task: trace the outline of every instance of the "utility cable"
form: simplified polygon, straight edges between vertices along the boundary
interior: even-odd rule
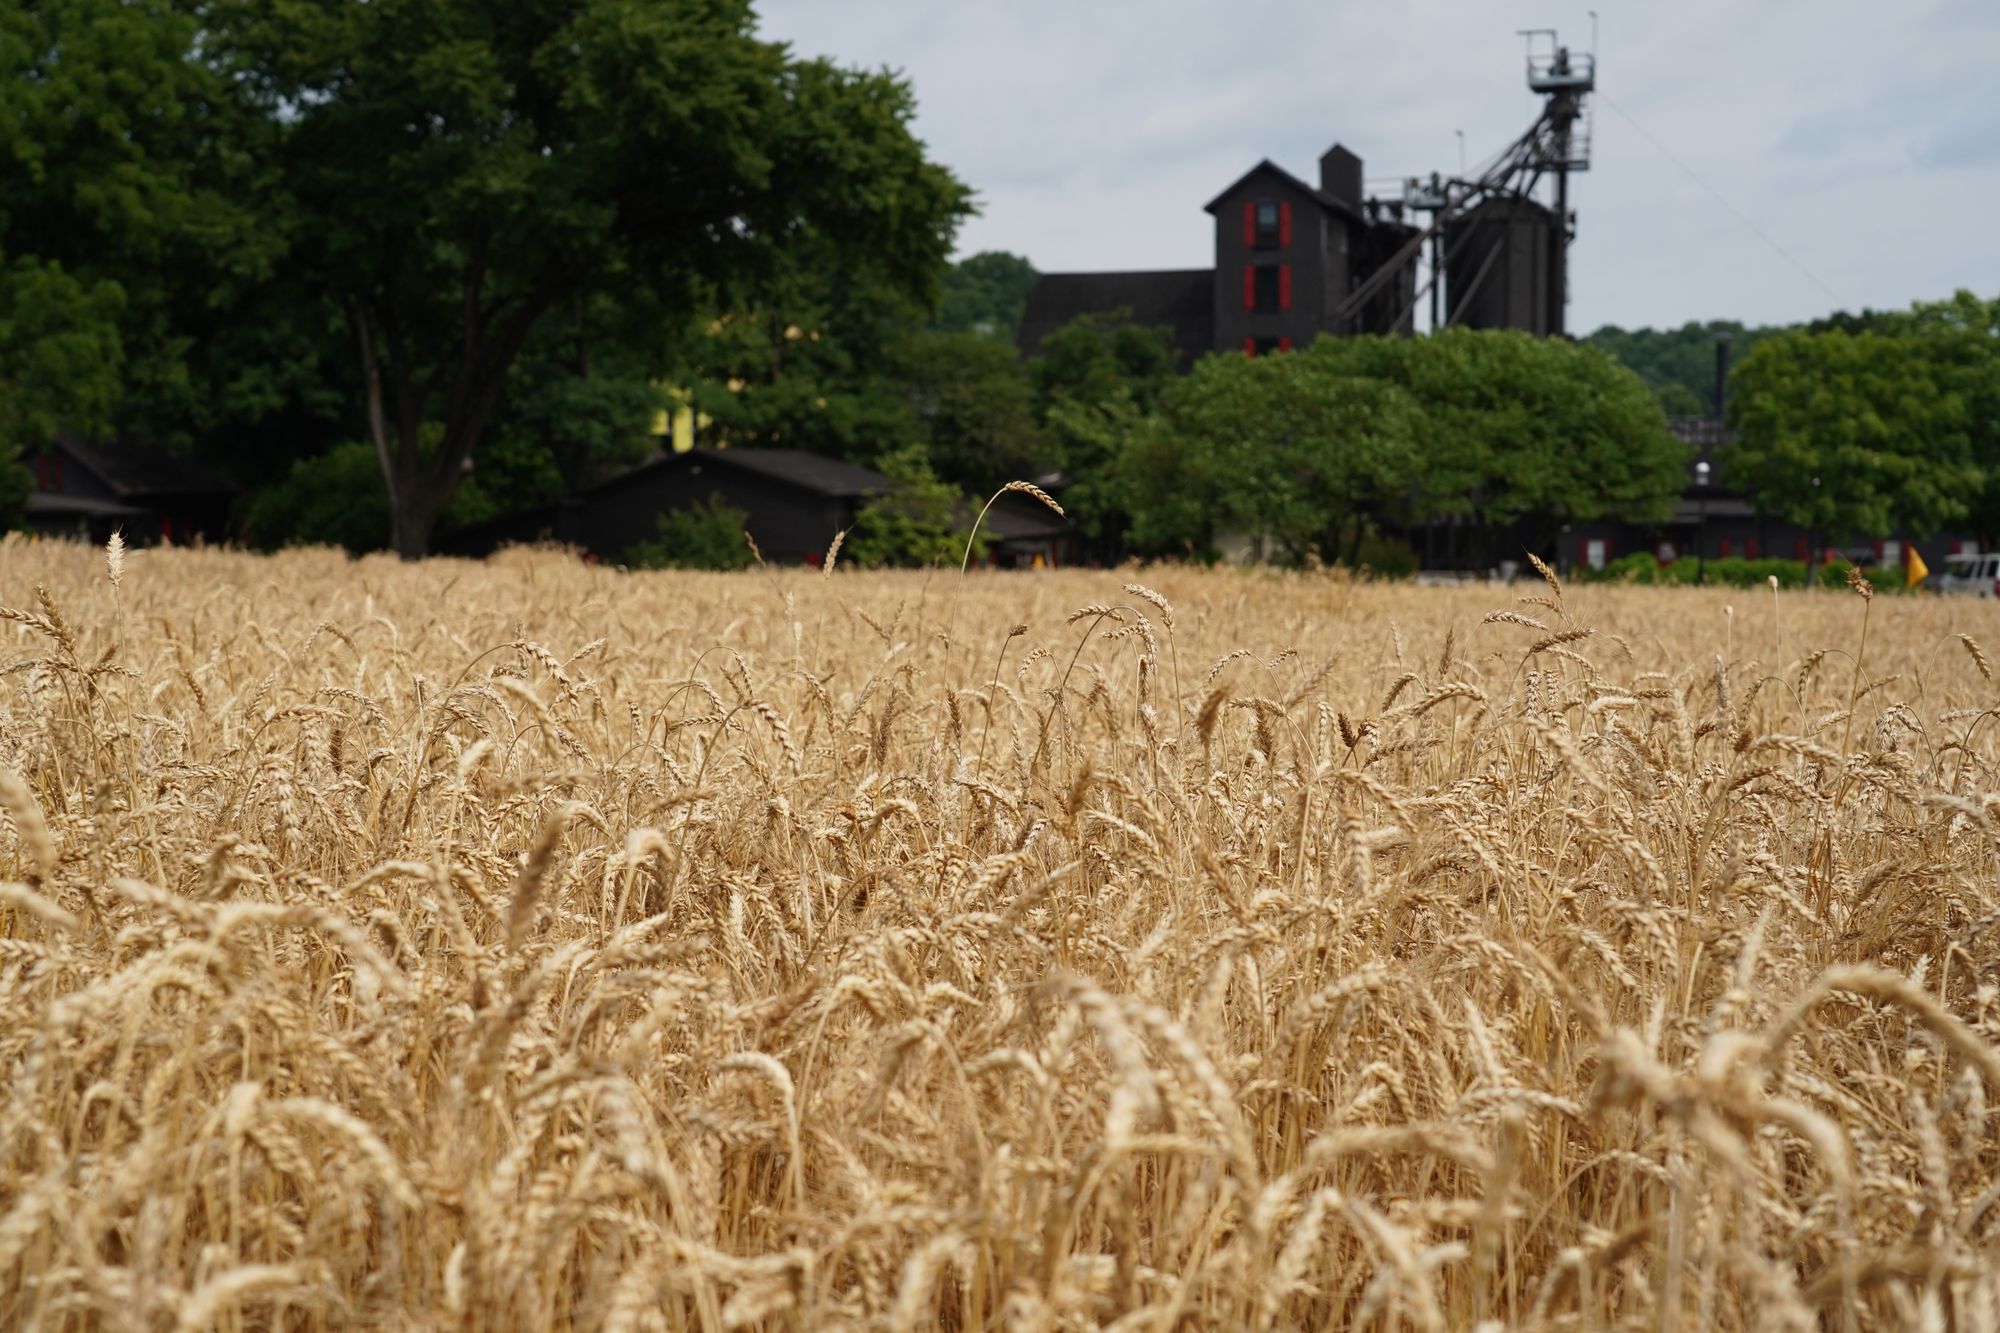
[[[1642,126],[1614,100],[1600,89],[1593,92],[1594,97],[1601,99],[1644,139],[1745,227],[1829,297],[1837,307],[1844,307],[1850,303],[1795,256],[1767,234],[1664,144]]]

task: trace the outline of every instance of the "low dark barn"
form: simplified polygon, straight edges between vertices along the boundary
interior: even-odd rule
[[[852,526],[857,510],[867,498],[890,491],[894,485],[880,473],[795,449],[702,449],[662,455],[588,489],[573,499],[502,517],[449,534],[437,544],[446,553],[484,556],[504,544],[554,540],[613,560],[638,543],[655,538],[662,514],[706,502],[712,495],[747,514],[746,526],[766,560],[776,563],[818,563],[837,532]]]
[[[94,442],[64,432],[26,462],[34,474],[35,486],[25,505],[27,524],[32,531],[104,543],[115,529],[131,544],[149,544],[161,541],[221,540],[226,534],[233,487],[204,466],[128,435]]]

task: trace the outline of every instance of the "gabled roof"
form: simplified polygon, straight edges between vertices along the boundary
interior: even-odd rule
[[[723,449],[700,448],[677,454],[659,454],[626,472],[610,477],[589,489],[594,492],[619,486],[638,474],[683,462],[697,466],[719,466],[756,474],[821,495],[836,498],[852,498],[882,494],[894,489],[894,483],[882,474],[849,463],[800,450],[740,447]]]
[[[756,448],[698,449],[691,451],[691,456],[701,461],[725,465],[756,473],[831,497],[848,498],[883,494],[895,488],[895,484],[883,474],[839,460],[799,450]]]
[[[1244,186],[1260,175],[1270,175],[1291,189],[1306,196],[1330,211],[1352,219],[1360,219],[1362,215],[1347,203],[1308,183],[1266,158],[1239,177],[1204,206],[1204,210],[1214,214],[1225,201],[1241,192]]]
[[[126,433],[109,440],[88,440],[69,432],[57,432],[53,443],[97,476],[115,494],[124,499],[164,496],[232,494],[235,488],[200,462],[173,454]]]
[[[980,530],[996,541],[1002,543],[1044,540],[1067,535],[1071,530],[1071,523],[1036,502],[1007,505],[1012,496],[1004,496],[987,510]]]
[[[1134,326],[1171,328],[1178,357],[1184,366],[1214,349],[1214,269],[1191,270],[1061,273],[1041,274],[1030,291],[1016,334],[1016,345],[1024,356],[1033,356],[1045,338],[1080,315],[1126,309]]]

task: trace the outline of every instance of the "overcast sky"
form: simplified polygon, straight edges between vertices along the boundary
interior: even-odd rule
[[[1590,45],[1589,4],[1537,0],[760,0],[764,34],[847,65],[901,70],[916,89],[919,136],[978,194],[982,212],[961,229],[960,254],[993,249],[1025,254],[1042,271],[1203,267],[1212,263],[1212,226],[1201,205],[1264,156],[1311,180],[1319,153],[1338,139],[1363,158],[1371,192],[1388,192],[1405,175],[1458,169],[1461,128],[1472,165],[1505,147],[1532,122],[1540,102],[1526,89],[1520,27],[1556,27],[1575,50]],[[2000,0],[1892,4],[1882,0],[1599,0],[1599,97],[1592,99],[1593,167],[1571,183],[1579,230],[1572,254],[1571,329],[1676,325],[1693,318],[1789,323],[1839,308],[1898,307],[1965,288],[2000,297]]]

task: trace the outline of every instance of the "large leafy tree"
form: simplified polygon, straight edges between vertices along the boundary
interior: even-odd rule
[[[1551,531],[1562,522],[1612,515],[1643,522],[1664,518],[1685,485],[1686,448],[1670,433],[1659,404],[1637,377],[1597,348],[1510,331],[1449,330],[1424,339],[1321,339],[1308,355],[1346,373],[1378,376],[1403,387],[1421,410],[1415,446],[1422,462],[1410,489],[1411,517],[1424,520],[1460,514],[1480,526],[1528,521]]]
[[[910,135],[911,96],[899,80],[791,58],[784,46],[758,40],[748,0],[529,0],[497,7],[450,1],[220,0],[204,7],[203,57],[255,104],[272,136],[262,208],[290,238],[293,269],[341,308],[357,355],[368,433],[387,486],[395,550],[417,556],[494,422],[511,373],[539,327],[604,293],[641,294],[669,317],[732,304],[800,251],[851,257],[927,297],[967,194]]]
[[[1762,342],[1732,378],[1731,418],[1740,435],[1724,462],[1724,480],[1753,498],[1761,509],[1828,536],[1907,534],[1922,536],[1968,516],[1986,478],[1974,440],[1993,441],[1992,334],[1937,310],[1913,313],[1901,333],[1790,330]]]
[[[26,0],[0,9],[0,267],[0,444],[35,448],[60,426],[94,432],[115,424],[132,397],[173,392],[186,380],[192,323],[270,273],[285,239],[243,204],[265,162],[261,125],[240,115],[226,78],[196,57],[201,30],[192,6],[167,0]]]
[[[675,384],[691,390],[695,406],[711,420],[710,437],[726,444],[795,448],[866,464],[909,447],[915,426],[901,384],[903,345],[921,323],[924,307],[905,278],[874,270],[867,256],[842,257],[821,247],[794,246],[730,307],[693,320],[673,354]]]

